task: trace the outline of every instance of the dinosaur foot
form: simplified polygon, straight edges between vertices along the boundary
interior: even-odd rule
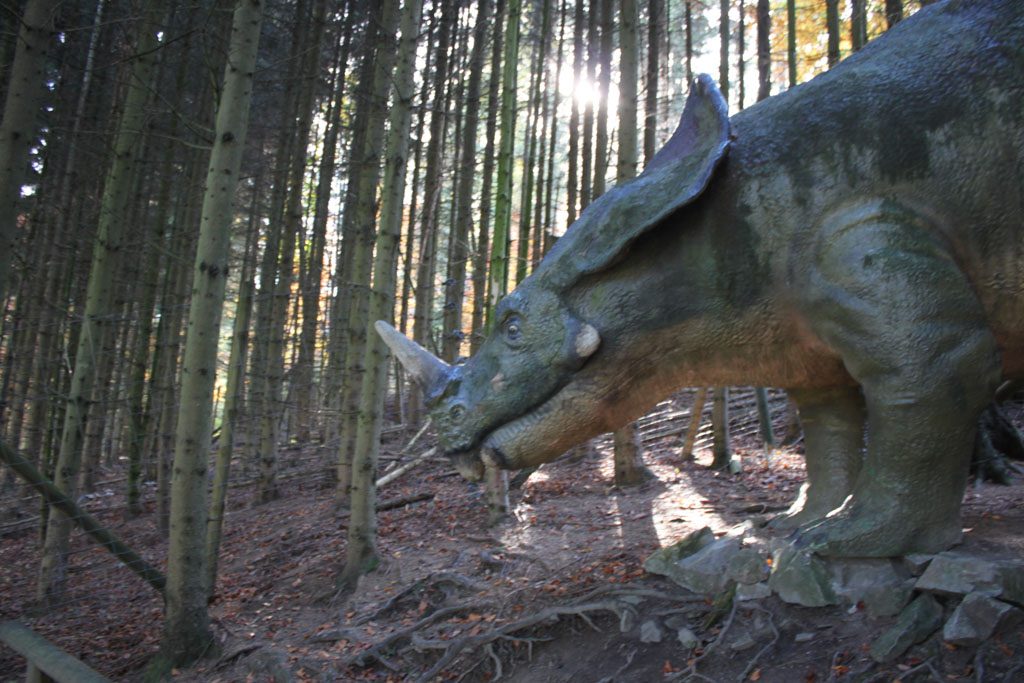
[[[825,518],[828,513],[842,505],[845,497],[840,498],[809,495],[808,484],[801,487],[799,495],[787,511],[778,515],[771,520],[768,525],[771,528],[779,530],[793,530]]]
[[[795,546],[807,548],[821,555],[843,557],[894,557],[914,553],[933,553],[945,550],[962,540],[962,529],[958,513],[938,517],[928,506],[909,506],[894,504],[875,509],[855,503],[849,504],[832,512],[825,518],[802,527],[795,535]]]

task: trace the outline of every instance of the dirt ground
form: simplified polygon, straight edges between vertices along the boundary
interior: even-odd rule
[[[708,471],[709,452],[698,450],[696,462],[680,462],[678,433],[646,441],[645,461],[656,477],[638,488],[612,488],[610,441],[601,441],[578,463],[563,460],[544,467],[512,496],[512,518],[495,528],[487,528],[481,488],[457,478],[444,461],[433,461],[380,491],[383,502],[422,491],[434,492],[433,499],[380,513],[381,564],[349,597],[336,595],[333,582],[345,552],[346,515],[335,512],[332,489],[308,480],[294,480],[278,502],[249,508],[239,499],[227,519],[219,585],[210,609],[219,650],[193,670],[175,672],[175,680],[208,682],[281,680],[392,681],[416,680],[606,682],[682,680],[725,681],[1024,681],[1024,629],[1012,629],[977,648],[954,647],[933,637],[888,667],[871,664],[866,647],[895,620],[872,619],[856,606],[809,609],[787,605],[774,598],[741,603],[695,596],[641,569],[651,552],[707,525],[719,534],[742,521],[761,519],[786,507],[804,477],[799,443],[766,456],[757,435],[748,431],[732,441],[745,469],[739,476]],[[112,563],[102,551],[78,539],[67,603],[47,617],[30,618],[36,539],[31,531],[0,540],[0,618],[18,618],[114,680],[138,680],[159,642],[162,606],[151,588]],[[966,547],[990,554],[1024,557],[1024,481],[1011,486],[973,485],[965,498]],[[149,519],[139,519],[118,528],[151,562],[162,562],[162,542]],[[9,651],[0,648],[0,681],[20,679],[25,663]],[[684,626],[697,637],[696,648],[684,648],[675,635]],[[395,435],[389,449],[397,451],[408,437]],[[101,563],[104,571],[85,571]]]

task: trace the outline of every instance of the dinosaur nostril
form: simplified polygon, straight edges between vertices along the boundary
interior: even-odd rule
[[[456,403],[449,408],[449,418],[454,423],[460,422],[464,418],[466,411],[465,406],[460,403]]]

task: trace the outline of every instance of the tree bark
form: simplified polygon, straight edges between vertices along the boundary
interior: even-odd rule
[[[648,0],[648,46],[645,83],[646,88],[644,138],[644,163],[648,164],[657,151],[658,97],[659,88],[660,38],[663,28],[664,0]]]
[[[727,103],[729,99],[729,52],[730,30],[728,13],[730,4],[729,0],[720,0],[719,8],[720,12],[719,32],[720,50],[719,79],[719,87]]]
[[[903,4],[902,0],[885,0],[885,13],[887,24],[887,29],[890,29],[903,19]]]
[[[86,417],[98,361],[97,352],[103,348],[113,302],[115,278],[123,239],[138,161],[138,149],[144,128],[145,106],[150,94],[159,43],[157,26],[164,13],[164,0],[148,5],[139,24],[139,38],[123,109],[114,144],[114,161],[108,174],[101,203],[98,229],[86,293],[86,301],[66,407],[60,450],[56,463],[55,484],[72,498],[75,494],[81,461]],[[66,516],[59,512],[49,517],[40,569],[37,595],[41,602],[47,603],[61,595],[64,585],[67,549],[71,526]]]
[[[398,0],[387,0],[380,5],[380,32],[370,80],[366,89],[368,124],[362,149],[353,151],[352,158],[359,167],[358,195],[355,200],[354,231],[357,240],[353,246],[352,268],[348,281],[353,301],[347,324],[348,328],[342,410],[344,420],[339,449],[339,468],[343,468],[336,491],[336,502],[341,506],[348,501],[350,488],[356,474],[353,461],[358,400],[365,374],[364,360],[369,321],[369,290],[371,281],[376,220],[377,196],[381,160],[383,153],[387,103],[396,55],[394,47],[399,19]]]
[[[36,121],[46,93],[46,69],[48,48],[52,31],[53,15],[60,4],[59,0],[28,0],[21,20],[14,59],[9,75],[2,119],[0,123],[0,304],[5,301],[11,261],[17,239],[18,208],[22,184],[29,162],[29,152],[35,141]]]
[[[211,491],[211,499],[206,532],[206,563],[208,596],[213,596],[215,592],[219,553],[231,460],[234,454],[235,429],[239,421],[246,362],[248,354],[249,331],[255,285],[254,280],[259,224],[258,202],[260,197],[259,177],[254,184],[249,219],[250,223],[246,241],[232,332],[232,341],[229,357],[224,406]]]
[[[449,261],[443,321],[442,357],[449,362],[454,362],[459,355],[463,339],[462,324],[469,231],[473,224],[473,189],[476,178],[476,155],[483,70],[487,44],[487,35],[490,24],[491,0],[479,0],[478,13],[473,33],[473,46],[469,61],[469,76],[465,98],[465,118],[462,133],[461,173],[459,179],[455,227],[450,238],[452,242],[451,257]]]
[[[827,57],[829,69],[833,67],[840,61],[840,29],[839,6],[839,0],[825,0],[826,6],[827,48]]]
[[[858,51],[863,48],[867,41],[867,15],[866,0],[851,0],[851,45],[854,52]]]
[[[247,133],[249,108],[264,6],[259,0],[238,0],[233,19],[229,51],[215,126],[214,145],[209,162],[193,278],[193,286],[182,370],[181,405],[176,433],[172,480],[170,543],[168,549],[165,622],[160,657],[171,666],[188,665],[205,654],[214,641],[209,630],[205,560],[207,493],[206,473],[211,431],[211,414],[221,319],[229,262],[233,204]]]
[[[389,114],[389,131],[386,146],[379,232],[374,260],[374,276],[369,308],[369,320],[393,320],[398,249],[401,233],[414,90],[415,58],[422,12],[422,0],[406,0],[401,16],[401,35],[397,49],[398,61],[394,76],[394,99]],[[376,479],[388,361],[387,349],[378,335],[372,333],[365,349],[365,372],[360,399],[358,429],[355,442],[346,564],[339,576],[339,585],[350,586],[365,572],[378,563],[376,509]],[[486,23],[486,11],[482,10],[480,22]]]
[[[796,7],[795,0],[786,0],[787,16],[787,56],[788,74],[789,80],[788,87],[792,88],[796,85],[798,80],[797,57],[796,20]]]
[[[771,84],[771,23],[770,0],[757,0],[757,56],[759,84],[757,100],[760,101],[770,96]]]
[[[620,40],[620,67],[618,113],[619,125],[619,139],[616,181],[621,184],[636,176],[638,159],[637,148],[637,76],[639,57],[637,34],[638,13],[635,0],[620,0],[619,34]],[[614,433],[614,483],[618,486],[637,485],[651,477],[651,473],[643,464],[641,447],[635,424],[630,424]]]
[[[713,390],[712,416],[713,444],[713,461],[710,468],[718,470],[728,470],[734,473],[739,472],[739,463],[734,458],[731,450],[729,428],[729,415],[728,404],[729,392],[728,388],[719,387]]]

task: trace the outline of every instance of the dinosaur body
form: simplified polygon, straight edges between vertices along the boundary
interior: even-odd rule
[[[426,386],[443,447],[468,469],[479,471],[480,459],[500,467],[519,468],[552,460],[576,443],[631,421],[679,387],[741,384],[784,387],[797,401],[806,435],[808,485],[787,521],[802,526],[800,541],[827,555],[878,556],[944,549],[960,538],[959,510],[978,418],[1001,377],[1024,376],[1024,7],[1014,0],[945,2],[922,11],[828,73],[727,119],[721,96],[707,76],[695,82],[678,130],[641,176],[608,192],[587,209],[534,272],[498,305],[494,332],[469,362],[451,369],[390,344]]]

